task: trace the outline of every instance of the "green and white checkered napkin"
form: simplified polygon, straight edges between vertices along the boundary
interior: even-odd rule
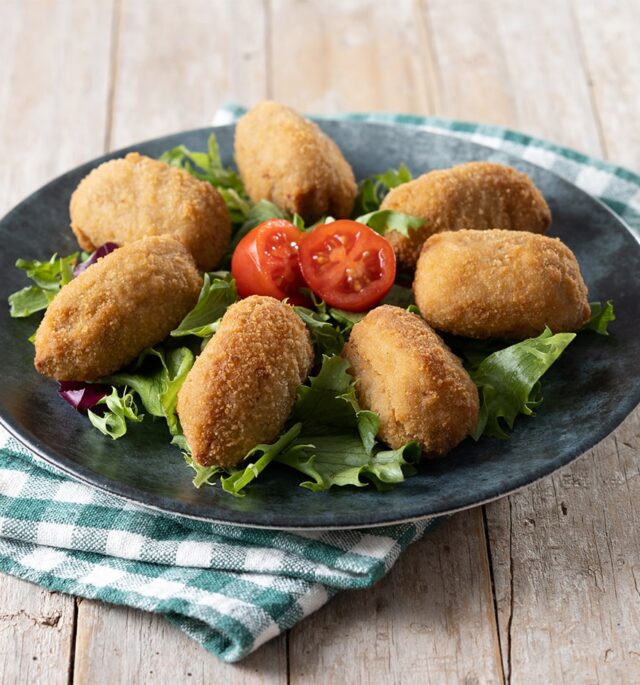
[[[423,522],[374,529],[301,533],[261,530],[200,522],[163,514],[128,503],[74,481],[39,460],[0,428],[0,570],[54,590],[160,613],[224,661],[237,661],[320,607],[341,588],[368,588],[390,569],[402,550],[421,536],[431,524]],[[640,177],[631,172],[565,149],[504,129],[433,118],[383,114],[357,114],[346,118],[417,125],[432,131],[443,131],[507,151],[562,175],[604,201],[640,233]],[[218,113],[215,123],[229,123],[243,111],[231,106]]]

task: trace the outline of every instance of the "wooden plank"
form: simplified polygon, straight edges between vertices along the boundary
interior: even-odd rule
[[[579,0],[573,4],[597,114],[601,128],[605,152],[612,161],[629,167],[640,172],[640,128],[636,125],[640,108],[640,61],[638,57],[637,37],[640,32],[640,4],[635,0],[621,0],[609,9],[601,0]]]
[[[369,110],[384,110],[426,113],[433,108],[433,77],[423,21],[418,2],[413,0],[373,3],[363,0],[326,0],[322,2],[301,2],[297,0],[273,0],[270,25],[271,96],[302,111],[311,113]]]
[[[32,0],[28,2],[0,2],[0,25],[7,27],[0,42],[0,148],[3,154],[0,169],[0,214],[50,178],[101,152],[105,121],[111,18],[111,2],[86,3],[79,0],[45,3]],[[75,621],[74,598],[44,591],[32,584],[7,576],[0,576],[0,682],[7,685],[26,682],[45,685],[67,684]]]
[[[261,5],[250,0],[217,2],[185,0],[168,4],[159,0],[122,2],[118,25],[116,54],[113,66],[115,71],[109,144],[114,148],[165,133],[209,124],[217,107],[230,98],[249,104],[266,96],[266,78],[264,52],[265,19]],[[181,682],[286,683],[286,640],[284,636],[267,644],[238,667],[222,663],[160,617],[122,607],[115,607],[84,600],[79,604],[75,668],[75,683],[153,682],[157,684]]]
[[[509,498],[486,507],[504,670],[508,682],[638,682],[640,661],[637,637],[640,611],[635,570],[638,565],[637,509],[634,497],[638,472],[632,461],[638,450],[638,412],[613,436],[575,464]],[[598,154],[601,150],[594,106],[582,63],[581,44],[568,5],[546,2],[530,5],[507,2],[497,8],[481,2],[469,7],[468,25],[482,28],[457,35],[454,28],[461,19],[461,5],[440,0],[429,0],[429,19],[436,42],[436,57],[445,91],[442,100],[446,113],[456,116],[483,117]],[[475,64],[474,74],[490,73],[485,82],[465,81],[465,87],[453,82],[454,73],[462,73]],[[595,34],[609,17],[601,3],[590,19]],[[501,89],[509,96],[500,98]]]
[[[265,20],[261,3],[250,0],[228,0],[213,2],[209,0],[176,0],[168,4],[162,0],[123,0],[120,17],[113,103],[113,120],[109,146],[116,148],[164,134],[209,125],[216,110],[225,100],[234,100],[249,105],[266,97]]]
[[[439,97],[439,114],[450,117],[516,127],[562,144],[576,147],[586,152],[599,153],[598,131],[591,112],[591,104],[572,16],[566,3],[548,0],[532,3],[507,0],[497,3],[487,0],[468,3],[445,0],[425,0],[429,27],[438,71]]]
[[[172,685],[185,682],[193,685],[223,682],[229,685],[285,685],[287,680],[286,651],[286,636],[282,635],[260,649],[238,665],[224,664],[162,618],[156,615],[90,601],[82,601],[79,607],[79,615],[74,682],[79,685],[110,685],[114,683],[152,683],[156,685]]]
[[[640,413],[638,409],[618,431],[571,466],[512,497],[487,507],[488,521],[502,640],[507,647],[506,662],[513,683],[530,682],[534,673],[538,682],[568,683],[636,683],[640,681],[640,602],[638,589],[640,577],[640,547],[638,543],[640,480],[638,466],[640,451]]]
[[[481,530],[481,511],[462,513],[441,532],[413,548],[391,573],[389,578],[371,591],[339,595],[327,608],[310,617],[290,631],[289,665],[292,682],[428,682],[473,682],[474,673],[482,683],[501,681],[499,652],[484,535]],[[426,24],[418,2],[372,3],[356,0],[317,3],[276,0],[272,2],[270,45],[272,96],[305,111],[386,110],[429,113],[437,106],[437,81],[433,71]],[[299,26],[314,26],[314,31],[300,31]],[[416,576],[421,579],[416,592]]]
[[[454,516],[407,550],[389,575],[370,590],[342,592],[329,604],[290,631],[290,678],[292,685],[317,683],[416,684],[501,683],[502,677],[481,510],[475,509]]]

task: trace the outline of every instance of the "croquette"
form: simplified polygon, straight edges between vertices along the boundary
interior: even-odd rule
[[[406,268],[414,268],[423,244],[428,237],[439,232],[466,229],[484,230],[496,228],[537,233],[545,233],[551,223],[551,213],[543,196],[528,176],[508,166],[484,162],[471,162],[443,170],[431,171],[410,182],[401,185],[391,190],[381,203],[381,209],[393,210],[423,218],[425,223],[407,236],[395,231],[388,232],[386,236],[393,246],[399,263]]]
[[[122,158],[106,162],[89,173],[80,183],[70,199],[71,227],[82,249],[92,251],[107,242],[123,245],[149,235],[171,234],[182,241],[191,253],[200,269],[209,270],[215,267],[222,257],[230,239],[231,225],[230,216],[223,198],[210,183],[196,179],[186,171],[133,152]]]
[[[343,354],[350,364],[356,379],[356,392],[361,406],[376,412],[380,418],[379,437],[394,450],[410,441],[417,441],[427,456],[444,455],[472,432],[478,421],[479,399],[476,387],[460,361],[426,322],[416,315],[394,306],[384,305],[371,310],[365,318],[354,326]]]
[[[127,244],[102,258],[63,287],[50,304],[35,337],[35,366],[38,371],[57,380],[91,381],[117,371],[134,360],[142,350],[161,341],[176,327],[197,301],[202,281],[192,257],[182,243],[169,236],[152,236]]]
[[[217,331],[195,363],[178,394],[177,411],[194,460],[201,465],[234,466],[257,444],[271,442],[279,435],[294,405],[298,385],[307,379],[314,357],[309,331],[291,306],[268,296],[251,296],[231,306],[224,315]]]
[[[292,109],[274,102],[266,101],[258,104],[240,119],[236,127],[235,144],[235,158],[247,192],[253,201],[268,200],[291,213],[298,213],[309,223],[328,215],[338,218],[348,218],[352,210],[357,190],[353,171],[334,141],[321,131],[317,125],[305,119]]]
[[[574,254],[560,240],[530,233],[501,230],[474,231],[463,230],[434,235],[426,241],[418,262],[413,287],[416,303],[422,315],[434,328],[448,333],[475,338],[495,337],[521,339],[539,335],[547,325],[553,332],[578,331],[591,316],[586,287]]]

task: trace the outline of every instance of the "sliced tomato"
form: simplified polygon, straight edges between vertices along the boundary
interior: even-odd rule
[[[351,220],[340,220],[318,226],[306,235],[299,251],[300,264],[303,276],[310,288],[331,306],[351,311],[363,311],[369,309],[385,296],[392,287],[396,272],[395,255],[389,241],[365,225]]]
[[[299,246],[305,234],[287,220],[271,219],[260,224],[241,239],[233,254],[231,268],[240,297],[247,297],[251,295],[268,295],[278,299],[288,298],[294,304],[305,304],[309,302],[300,292],[300,288],[307,287],[300,270],[298,255]]]

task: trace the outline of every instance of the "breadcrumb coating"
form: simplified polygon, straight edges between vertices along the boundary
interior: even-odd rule
[[[251,296],[231,306],[225,314],[216,333],[196,361],[178,394],[177,411],[194,459],[200,465],[234,466],[256,445],[273,441],[281,432],[294,404],[298,385],[306,380],[313,362],[313,349],[307,328],[289,305],[267,296]]]
[[[412,181],[392,189],[382,202],[381,209],[389,209],[424,218],[425,224],[406,237],[394,230],[385,235],[394,247],[399,264],[408,268],[414,268],[423,244],[428,237],[439,232],[466,229],[482,230],[495,228],[536,233],[545,233],[551,222],[551,213],[543,196],[528,176],[508,166],[485,162],[471,162],[443,170],[431,171]]]
[[[336,218],[348,218],[352,211],[357,189],[353,172],[335,142],[322,132],[319,127],[288,107],[271,101],[264,101],[255,106],[238,121],[235,138],[235,157],[245,187],[252,201],[268,200],[291,213],[298,213],[309,223],[329,214]]]
[[[479,399],[476,387],[461,363],[429,325],[417,316],[397,307],[385,305],[370,311],[365,318],[354,326],[343,354],[350,363],[356,378],[356,389],[360,405],[377,412],[380,418],[379,437],[395,450],[411,440],[419,442],[427,456],[443,455],[463,440],[476,427],[479,410]]]
[[[416,302],[424,318],[436,329],[457,335],[478,338],[500,337],[522,339],[539,335],[547,325],[553,332],[578,331],[590,317],[587,289],[573,252],[558,239],[529,233],[500,230],[475,231],[463,230],[434,235],[426,241],[418,262],[413,287]]]
[[[142,350],[163,340],[180,322],[197,301],[202,281],[191,256],[182,243],[168,236],[153,236],[128,244],[102,258],[62,288],[49,306],[35,337],[35,367],[41,373],[57,380],[91,381],[117,371],[134,360]]]
[[[72,195],[70,205],[71,227],[83,249],[91,251],[109,241],[122,245],[149,235],[171,234],[182,241],[191,253],[200,269],[209,270],[215,267],[222,257],[230,239],[231,225],[229,213],[222,197],[210,183],[196,179],[184,170],[133,152],[123,158],[106,162],[89,173],[80,183]]]

